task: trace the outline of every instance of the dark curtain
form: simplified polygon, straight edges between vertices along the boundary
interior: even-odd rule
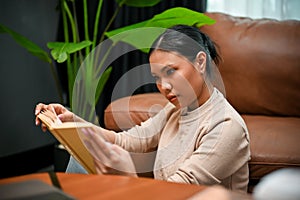
[[[111,101],[125,96],[132,95],[125,89],[117,95],[112,96],[112,92],[116,84],[119,80],[121,76],[136,66],[148,63],[148,56],[140,51],[133,51],[121,57],[112,63],[112,72],[96,107],[96,110],[99,117],[99,124],[104,127],[103,118],[103,114],[105,109]],[[200,12],[206,12],[206,0],[164,0],[155,6],[144,8],[137,8],[124,6],[118,14],[114,22],[111,27],[111,30],[152,18],[156,14],[160,13],[167,9],[175,7],[185,7]],[[107,23],[110,19],[117,5],[116,5],[115,1],[104,1],[101,16],[100,26],[98,32],[102,33]],[[94,20],[98,3],[98,0],[89,0],[88,3],[90,27],[93,27]],[[147,84],[137,88],[134,92],[134,94],[153,92],[157,92],[156,84]],[[59,67],[59,72],[63,86],[63,90],[67,91],[67,78],[65,67]],[[75,11],[81,16],[83,6],[81,4],[79,0]],[[82,18],[78,18],[79,30],[83,30],[83,23]],[[145,79],[152,79],[149,69],[149,74],[140,74]],[[61,28],[58,34],[58,39],[63,37]],[[130,84],[130,80],[125,80],[126,84]],[[93,33],[91,29],[89,33]],[[131,77],[135,79],[139,77]],[[83,36],[83,33],[79,33]]]

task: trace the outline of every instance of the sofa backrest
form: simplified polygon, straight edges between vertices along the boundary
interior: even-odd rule
[[[292,116],[300,116],[300,21],[293,20],[285,21],[280,21],[268,19],[258,19],[254,20],[249,18],[235,17],[221,13],[205,13],[210,17],[216,20],[215,24],[202,27],[201,30],[206,33],[218,44],[221,55],[223,59],[219,66],[219,70],[222,76],[228,101],[242,114],[269,115]]]

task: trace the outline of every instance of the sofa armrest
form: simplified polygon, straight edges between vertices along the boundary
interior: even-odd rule
[[[158,93],[149,93],[145,94],[140,94],[121,98],[113,102],[105,109],[104,114],[104,118],[105,128],[117,131],[126,130],[136,125],[140,125],[141,123],[157,113],[166,105],[168,101],[162,94]]]

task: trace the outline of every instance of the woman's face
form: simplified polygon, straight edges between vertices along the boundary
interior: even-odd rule
[[[208,90],[204,81],[203,75],[205,70],[206,58],[205,53],[199,53],[195,62],[196,63],[192,63],[182,56],[173,52],[168,52],[159,50],[155,50],[150,56],[150,60],[151,72],[155,79],[156,79],[156,83],[159,90],[166,98],[178,108],[188,107],[190,109],[195,109],[201,105],[209,98],[209,94]],[[203,62],[201,63],[196,61],[198,60]]]

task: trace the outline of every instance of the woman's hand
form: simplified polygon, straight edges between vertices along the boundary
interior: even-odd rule
[[[36,118],[35,119],[35,124],[38,125],[36,126],[41,125],[42,130],[45,132],[47,129],[46,125],[45,124],[41,124],[41,122],[38,118],[37,116],[40,112],[44,110],[48,110],[50,111],[60,119],[60,121],[65,122],[70,121],[74,121],[74,119],[75,115],[63,106],[60,104],[50,104],[46,105],[46,104],[39,103],[36,107],[35,110],[35,114]]]
[[[100,174],[116,174],[137,177],[137,176],[134,164],[128,151],[125,150],[119,146],[105,141],[104,138],[95,132],[95,130],[90,128],[82,129],[83,136],[82,139],[85,145],[93,156],[97,172]]]

